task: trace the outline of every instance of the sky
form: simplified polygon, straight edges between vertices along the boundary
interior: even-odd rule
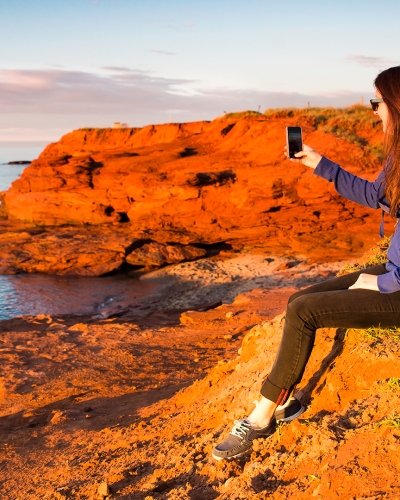
[[[358,103],[362,96],[366,103],[374,95],[373,80],[382,69],[400,64],[399,0],[337,0],[330,2],[311,0],[77,0],[0,0],[0,141],[54,141],[71,130],[83,127],[110,127],[114,121],[127,122],[131,127],[157,123],[211,120],[227,112],[285,107],[328,106],[340,107]]]

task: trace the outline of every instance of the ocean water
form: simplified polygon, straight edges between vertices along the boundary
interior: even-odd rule
[[[68,277],[41,275],[20,274],[16,275],[0,275],[0,320],[7,319],[22,315],[48,314],[52,315],[69,314],[101,314],[108,311],[131,306],[139,303],[140,299],[151,294],[158,286],[158,282],[143,282],[136,278],[120,275],[101,277]],[[32,160],[38,157],[39,153],[43,150],[45,143],[33,144],[28,145],[4,143],[0,143],[0,191],[8,189],[13,181],[19,177],[27,165],[6,165],[8,161]]]
[[[0,320],[7,319],[22,315],[36,315],[40,314],[61,315],[65,314],[88,315],[101,315],[108,312],[129,308],[140,305],[141,299],[152,294],[158,288],[159,283],[155,281],[144,281],[120,274],[114,276],[94,277],[51,276],[36,274],[19,274],[17,275],[0,275]]]
[[[0,191],[8,189],[13,181],[19,177],[24,169],[28,165],[7,165],[8,162],[13,161],[30,161],[37,158],[46,145],[44,142],[31,143],[15,142],[4,142],[0,141]]]

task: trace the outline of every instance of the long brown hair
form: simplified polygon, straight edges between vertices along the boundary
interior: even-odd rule
[[[385,192],[390,204],[390,215],[396,217],[400,204],[400,66],[396,66],[381,72],[375,79],[374,84],[376,88],[381,94],[388,109],[388,121],[385,133],[384,146],[384,163],[385,185]]]

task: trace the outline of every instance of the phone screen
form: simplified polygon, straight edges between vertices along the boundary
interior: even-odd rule
[[[287,147],[289,158],[293,158],[295,154],[303,150],[302,137],[302,131],[301,127],[287,127]]]

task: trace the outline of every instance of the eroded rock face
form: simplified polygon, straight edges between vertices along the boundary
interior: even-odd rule
[[[314,175],[311,170],[301,165],[290,163],[283,158],[284,130],[287,125],[301,124],[307,143],[356,174],[369,179],[376,177],[379,166],[372,161],[365,148],[317,129],[311,123],[293,118],[271,118],[261,116],[254,118],[218,119],[211,122],[151,126],[140,129],[102,130],[79,130],[66,135],[58,143],[49,145],[3,196],[3,206],[10,219],[46,226],[50,226],[81,225],[84,232],[91,226],[116,228],[128,237],[130,243],[137,239],[151,240],[157,243],[190,245],[228,242],[235,248],[251,245],[282,254],[300,254],[322,261],[342,259],[346,254],[359,255],[377,239],[380,214],[345,200],[335,193],[333,186]],[[42,255],[34,269],[49,268],[60,260],[57,243],[47,245],[46,252],[37,248],[34,255]],[[93,252],[99,251],[104,269],[118,267],[124,258],[124,253],[101,249],[96,242]],[[366,139],[372,143],[381,139],[379,128],[365,132]],[[74,257],[77,269],[86,269],[86,257]],[[137,251],[131,258],[142,259]],[[4,250],[5,259],[14,259]],[[165,262],[159,255],[155,261]]]
[[[130,253],[126,258],[126,262],[132,265],[138,266],[155,267],[178,263],[184,261],[197,259],[206,255],[206,250],[189,245],[185,246],[179,245],[169,245],[152,242],[144,245]]]
[[[65,275],[98,276],[119,270],[124,263],[145,267],[159,267],[169,264],[195,259],[206,255],[206,250],[190,246],[160,244],[146,240],[136,239],[132,236],[112,227],[102,227],[97,226],[86,228],[69,228],[17,230],[0,233],[0,274],[15,274],[21,272]]]
[[[5,274],[11,274],[23,272],[68,275],[99,276],[118,269],[125,261],[126,250],[132,245],[132,239],[129,235],[108,233],[103,234],[99,231],[89,231],[73,228],[57,228],[57,231],[38,231],[6,232],[0,235],[0,258],[1,262],[0,273]]]

